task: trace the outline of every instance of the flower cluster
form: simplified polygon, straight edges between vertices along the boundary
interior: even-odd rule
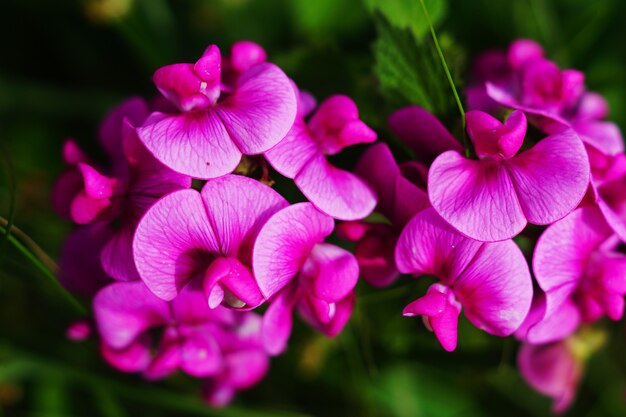
[[[68,238],[61,259],[61,282],[71,290],[92,298],[104,358],[116,368],[152,379],[164,378],[178,370],[205,381],[205,397],[214,406],[228,403],[236,391],[257,383],[267,371],[269,359],[287,349],[295,311],[312,327],[331,338],[341,332],[352,314],[358,277],[375,287],[388,287],[403,274],[435,278],[425,294],[404,307],[404,316],[420,316],[446,351],[456,350],[460,313],[477,328],[495,336],[514,336],[523,342],[518,356],[521,375],[537,390],[553,398],[555,411],[563,411],[572,402],[585,359],[603,340],[590,325],[602,318],[622,319],[626,289],[626,257],[617,246],[626,239],[626,161],[621,134],[615,125],[605,120],[609,107],[601,96],[586,90],[582,72],[559,69],[532,40],[517,40],[506,52],[490,51],[477,59],[471,84],[467,87],[466,139],[459,140],[433,115],[416,105],[397,110],[387,119],[390,129],[414,157],[399,163],[387,143],[369,144],[351,173],[335,166],[326,159],[351,145],[375,142],[378,135],[360,119],[356,104],[347,96],[333,95],[316,107],[315,100],[268,60],[264,49],[251,42],[237,42],[225,58],[216,45],[209,46],[197,62],[162,66],[153,76],[160,95],[149,103],[136,97],[121,104],[104,119],[99,138],[109,164],[97,165],[70,140],[62,152],[69,167],[57,182],[53,200],[59,212],[81,226]],[[306,201],[291,203],[271,183],[270,170],[292,180]],[[354,254],[325,240],[336,230],[338,236],[354,244]],[[264,314],[252,311],[265,304]]]
[[[376,133],[359,119],[357,107],[349,97],[338,95],[328,98],[316,109],[315,100],[307,93],[300,91],[278,66],[268,63],[264,49],[250,41],[233,44],[229,57],[222,57],[219,48],[211,44],[197,62],[162,66],[152,77],[160,94],[150,102],[137,98],[128,99],[110,112],[103,121],[98,136],[107,161],[96,163],[72,139],[65,142],[62,155],[69,168],[58,179],[53,192],[53,205],[61,215],[81,226],[68,237],[61,255],[61,283],[72,292],[93,298],[94,319],[100,336],[102,356],[113,366],[125,372],[139,372],[148,380],[163,379],[178,370],[204,381],[205,400],[217,407],[229,403],[236,391],[256,384],[266,373],[270,357],[286,350],[296,310],[309,325],[330,337],[339,334],[352,313],[359,270],[355,257],[344,249],[324,241],[334,230],[334,219],[357,220],[371,214],[377,198],[363,180],[330,164],[326,158],[353,144],[376,141]],[[296,184],[309,201],[292,204],[270,186],[266,161]],[[88,335],[83,323],[68,328],[68,337],[79,341]],[[268,304],[264,316],[250,310]]]

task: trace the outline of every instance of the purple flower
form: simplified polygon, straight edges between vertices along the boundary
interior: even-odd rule
[[[444,152],[433,163],[429,170],[428,189],[430,200],[436,211],[455,228],[469,237],[483,241],[496,241],[508,239],[518,234],[529,222],[533,224],[549,224],[563,217],[575,209],[585,194],[589,181],[589,162],[583,145],[572,129],[564,129],[545,138],[530,148],[518,154],[526,132],[526,119],[522,111],[515,111],[509,116],[504,124],[487,114],[479,111],[469,111],[467,115],[468,133],[474,144],[479,160],[469,160],[455,150]]]
[[[624,151],[623,139],[618,127],[613,123],[601,120],[608,114],[608,106],[605,99],[596,93],[586,91],[583,73],[570,69],[562,70],[553,62],[544,58],[542,48],[533,41],[521,39],[512,43],[508,51],[499,55],[500,59],[486,59],[491,55],[485,55],[477,60],[475,82],[466,92],[470,108],[492,112],[500,106],[521,110],[528,114],[533,122],[545,132],[551,134],[565,126],[571,127],[585,143],[609,155],[614,155]]]
[[[135,261],[142,280],[157,297],[168,301],[174,299],[183,287],[191,282],[202,285],[208,305],[215,308],[221,303],[236,308],[254,308],[265,300],[251,271],[252,259],[252,248],[259,230],[271,215],[288,205],[284,198],[269,187],[255,180],[234,175],[228,175],[207,181],[200,193],[194,190],[184,190],[173,193],[157,202],[146,214],[138,225],[133,246]]]
[[[174,170],[198,178],[215,178],[232,172],[237,166],[243,154],[261,154],[276,145],[287,133],[293,124],[297,108],[296,95],[289,79],[277,66],[265,62],[265,52],[256,44],[247,42],[235,44],[231,60],[222,60],[219,48],[214,45],[208,47],[201,58],[195,64],[185,63],[169,65],[156,70],[153,79],[159,91],[178,109],[167,113],[156,112],[151,114],[142,127],[138,129],[139,137],[156,158]]]
[[[265,153],[266,160],[281,174],[292,179],[305,196],[321,211],[335,218],[343,220],[354,220],[363,218],[370,214],[376,203],[376,197],[364,182],[351,173],[337,168],[327,161],[326,156],[336,154],[347,146],[376,141],[377,134],[359,119],[358,110],[354,102],[346,96],[336,95],[324,101],[307,123],[305,119],[307,103],[300,97],[300,108],[294,124],[281,142]]]
[[[533,268],[537,282],[545,294],[545,305],[543,315],[537,326],[550,329],[556,323],[563,323],[563,319],[573,322],[566,328],[575,328],[580,321],[590,323],[606,315],[613,320],[620,320],[624,313],[624,296],[626,292],[626,255],[617,252],[616,247],[619,242],[613,236],[613,232],[596,206],[586,206],[578,209],[562,220],[550,226],[538,240],[533,259]]]
[[[319,211],[310,203],[299,203],[280,210],[270,218],[260,231],[253,250],[253,268],[260,289],[264,297],[270,300],[270,305],[263,318],[263,340],[268,353],[275,355],[281,353],[285,348],[291,331],[293,310],[298,309],[305,320],[329,337],[339,333],[347,322],[351,314],[354,302],[353,292],[359,273],[357,261],[352,254],[341,248],[323,242],[324,238],[332,233],[334,225],[333,219]]]
[[[179,189],[188,188],[191,184],[191,178],[175,173],[164,166],[151,155],[138,140],[135,129],[131,123],[142,123],[148,112],[146,103],[142,99],[134,98],[126,101],[111,111],[103,121],[100,131],[100,142],[110,160],[110,165],[105,168],[96,167],[72,141],[66,142],[63,152],[64,158],[70,167],[58,179],[53,192],[53,204],[59,212],[79,224],[94,224],[88,231],[77,232],[67,244],[69,248],[63,251],[71,258],[68,262],[62,261],[62,281],[90,281],[101,281],[99,272],[95,275],[79,276],[81,265],[86,266],[87,262],[92,263],[90,269],[95,269],[100,262],[106,274],[118,280],[139,279],[133,260],[131,245],[135,228],[140,218],[153,203],[162,196]],[[93,251],[82,260],[76,259],[76,254],[86,252],[87,248]]]
[[[414,214],[430,206],[426,192],[415,183],[425,183],[426,168],[416,162],[406,162],[400,165],[397,164],[388,146],[382,142],[373,145],[363,153],[355,169],[355,173],[365,181],[377,195],[378,202],[375,211],[383,215],[391,223],[370,223],[359,221],[341,223],[337,228],[338,234],[343,238],[356,243],[354,251],[362,278],[372,285],[382,287],[389,285],[399,276],[394,259],[395,244],[401,231]]]
[[[440,280],[428,289],[427,294],[406,306],[403,312],[405,316],[421,315],[446,351],[453,351],[457,344],[457,321],[462,307],[471,324],[491,334],[505,336],[512,334],[522,323],[530,308],[533,291],[531,278],[524,256],[512,240],[490,243],[483,243],[464,237],[452,229],[433,209],[429,208],[415,215],[400,235],[396,248],[396,263],[400,272],[418,276],[426,274],[435,276]]]
[[[114,283],[102,289],[94,299],[94,310],[97,326],[102,339],[102,354],[111,365],[125,372],[140,372],[148,379],[159,379],[167,377],[179,369],[192,376],[200,378],[212,377],[225,379],[231,367],[232,356],[256,353],[264,354],[260,339],[260,318],[253,313],[236,312],[222,307],[209,310],[201,290],[188,287],[173,301],[169,303],[154,296],[141,281]],[[163,333],[158,340],[153,333],[153,329],[160,329]],[[254,376],[255,381],[261,378]]]
[[[553,404],[552,408],[555,413],[562,413],[567,410],[574,400],[583,369],[582,363],[574,355],[570,346],[566,340],[553,343],[539,345],[523,344],[518,353],[518,367],[522,376],[531,387],[541,393],[553,399]]]

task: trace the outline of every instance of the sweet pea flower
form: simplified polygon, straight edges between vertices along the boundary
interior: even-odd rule
[[[479,110],[494,111],[493,103],[504,107],[521,110],[530,116],[535,124],[546,133],[551,134],[565,126],[572,128],[585,143],[609,155],[615,155],[624,151],[623,139],[619,128],[613,123],[601,120],[608,115],[608,106],[605,99],[596,93],[587,91],[584,82],[584,74],[579,71],[570,69],[562,70],[553,62],[543,57],[543,51],[539,45],[530,40],[518,40],[510,46],[507,57],[508,75],[501,77],[488,72],[482,62],[479,70],[483,76],[478,78],[476,83],[467,92],[470,108]],[[492,71],[497,74],[502,73],[501,66],[497,65],[498,71]]]
[[[310,203],[298,203],[278,211],[263,226],[254,245],[252,262],[255,275],[260,289],[264,297],[270,300],[270,304],[263,318],[263,341],[267,352],[275,356],[284,350],[291,331],[293,311],[297,309],[306,321],[326,335],[332,337],[341,331],[350,317],[354,302],[354,290],[359,274],[358,263],[351,253],[334,245],[323,242],[324,238],[332,233],[334,226],[333,219],[318,210]]]
[[[255,180],[235,175],[227,175],[207,182],[200,192],[193,190],[182,190],[166,196],[150,208],[138,225],[133,246],[135,260],[141,279],[156,296],[167,301],[174,299],[183,287],[189,283],[196,283],[203,287],[206,302],[213,308],[222,303],[233,308],[254,308],[265,300],[251,271],[251,252],[257,233],[271,215],[288,205],[285,199],[269,187]]]
[[[102,339],[101,350],[104,357],[113,367],[128,372],[141,372],[145,378],[152,380],[165,378],[179,369],[192,376],[200,378],[225,378],[231,368],[228,357],[252,355],[256,358],[264,352],[260,340],[260,318],[254,313],[236,312],[223,307],[210,310],[200,289],[187,287],[175,301],[167,302],[153,295],[141,281],[114,283],[102,289],[94,299],[94,311],[97,326]],[[151,332],[156,329],[162,330],[162,336],[157,340]]]
[[[466,236],[483,241],[498,241],[514,237],[529,223],[541,225],[549,224],[565,216],[577,207],[586,192],[589,182],[589,163],[583,144],[573,130],[565,128],[543,139],[527,150],[520,152],[526,132],[526,119],[522,111],[514,111],[503,124],[488,114],[478,111],[469,111],[467,115],[467,130],[480,160],[469,160],[455,150],[444,152],[430,166],[428,181],[428,193],[433,207],[451,225]]]
[[[415,159],[420,162],[429,166],[437,156],[446,151],[453,150],[459,152],[463,152],[463,146],[434,115],[422,108],[414,105],[405,107],[398,110],[391,114],[388,120],[388,124],[393,133],[414,152]]]
[[[552,409],[554,413],[560,414],[566,411],[574,401],[577,389],[587,361],[592,354],[604,345],[607,336],[604,332],[591,328],[586,327],[565,339],[556,342],[541,344],[524,343],[518,352],[518,367],[521,375],[528,384],[538,392],[549,397],[553,400]]]
[[[452,351],[456,348],[458,318],[462,308],[470,322],[480,329],[498,336],[508,336],[518,329],[529,311],[533,292],[531,277],[523,254],[512,240],[490,243],[484,243],[464,237],[449,226],[431,207],[416,214],[401,233],[396,248],[396,264],[400,272],[417,276],[428,274],[436,277],[439,281],[431,286],[425,295],[405,307],[403,313],[406,317],[422,315],[427,326],[434,331],[435,335],[445,350]]]
[[[566,411],[571,405],[575,397],[578,385],[583,372],[583,366],[572,353],[566,341],[562,341],[541,345],[523,344],[518,353],[518,367],[521,375],[530,386],[538,392],[549,397],[553,400],[552,409],[554,413],[560,414]]]
[[[308,122],[305,121],[306,105],[300,97],[299,110],[295,122],[282,141],[264,154],[267,160],[280,174],[292,179],[308,200],[324,213],[341,220],[355,220],[363,218],[370,214],[376,204],[375,195],[364,182],[352,173],[337,168],[327,161],[326,156],[336,154],[346,147],[354,144],[374,142],[377,137],[375,132],[359,119],[358,110],[354,102],[348,96],[336,95],[328,98],[319,106]]]
[[[545,311],[540,326],[546,326],[545,321],[554,320],[553,316],[568,317],[570,321],[578,320],[589,324],[605,316],[613,320],[622,319],[624,312],[624,296],[626,292],[626,255],[617,252],[616,248],[619,241],[613,237],[613,233],[597,206],[585,206],[578,209],[565,218],[547,228],[538,240],[533,259],[533,268],[537,282],[545,294]],[[563,308],[571,312],[567,314],[563,314]]]
[[[62,268],[70,268],[68,273],[62,271],[63,281],[90,280],[90,275],[79,277],[72,271],[77,268],[69,264],[81,265],[87,262],[75,259],[77,251],[84,252],[82,245],[95,249],[94,254],[101,258],[94,265],[101,263],[106,274],[117,280],[139,279],[132,256],[131,244],[136,224],[149,206],[161,197],[173,191],[190,187],[191,178],[172,171],[156,160],[139,141],[132,123],[142,123],[148,112],[147,104],[141,99],[134,98],[126,101],[111,111],[104,120],[100,129],[100,142],[110,160],[110,165],[105,169],[94,165],[73,141],[66,141],[63,151],[65,161],[71,166],[58,179],[53,192],[53,204],[59,212],[79,224],[99,224],[88,231],[77,233],[68,244],[72,248],[69,262],[62,262]],[[79,236],[96,240],[76,242]],[[88,259],[93,260],[94,256],[90,254]]]
[[[156,158],[175,171],[198,178],[206,179],[218,177],[232,172],[237,166],[243,154],[249,155],[263,153],[278,143],[288,132],[294,121],[297,106],[295,92],[288,77],[275,65],[265,62],[265,52],[256,44],[245,42],[234,45],[230,60],[223,61],[218,46],[210,45],[196,64],[184,63],[168,65],[158,69],[152,78],[158,90],[177,108],[170,112],[153,112],[138,131],[139,137]]]
[[[394,259],[395,244],[402,229],[414,214],[430,206],[427,193],[414,182],[425,183],[425,167],[415,162],[406,162],[400,165],[397,164],[388,146],[382,142],[373,145],[364,152],[355,169],[355,173],[367,183],[376,194],[378,202],[375,211],[383,215],[391,223],[370,223],[363,221],[344,222],[338,225],[337,232],[343,239],[356,242],[354,252],[358,262],[361,277],[373,286],[382,287],[389,285],[399,276]]]

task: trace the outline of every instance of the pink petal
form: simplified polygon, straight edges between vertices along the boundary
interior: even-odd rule
[[[561,340],[572,334],[578,327],[581,321],[581,317],[579,309],[570,299],[566,300],[550,317],[545,317],[546,307],[546,298],[544,293],[542,291],[533,301],[530,311],[521,327],[516,332],[516,337],[521,340],[534,344],[539,344],[548,343]]]
[[[201,194],[194,190],[182,190],[173,193],[158,201],[145,215],[137,227],[133,244],[133,250],[136,267],[143,281],[154,294],[165,300],[172,300],[186,283],[194,277],[204,273],[204,269],[212,258],[210,254],[219,252],[220,244],[215,232],[210,224]]]
[[[302,117],[298,116],[293,125],[285,137],[275,146],[264,153],[265,158],[279,173],[289,178],[294,178],[312,158],[319,154],[318,146],[309,134],[307,125]]]
[[[527,122],[523,112],[518,110],[514,111],[509,115],[504,124],[490,115],[481,111],[468,111],[466,115],[468,133],[474,144],[478,156],[483,157],[491,157],[495,159],[508,159],[514,156],[518,151],[523,143],[526,132]]]
[[[233,44],[231,48],[231,54],[230,59],[233,68],[239,72],[245,71],[255,65],[265,62],[267,58],[265,50],[259,44],[249,41],[240,41]]]
[[[214,101],[215,97],[209,97],[202,92],[202,86],[203,82],[194,70],[194,65],[187,63],[179,63],[165,66],[156,70],[153,76],[153,81],[163,96],[176,105],[181,111],[186,112],[192,111],[195,109],[204,109],[211,105]]]
[[[121,349],[116,349],[103,342],[100,346],[100,351],[103,357],[110,365],[123,372],[140,372],[145,370],[148,366],[152,358],[150,348],[150,339],[147,334],[142,336],[125,347]]]
[[[278,143],[287,133],[293,124],[297,110],[297,104],[295,92],[288,77],[274,64],[262,63],[252,67],[241,75],[238,79],[232,95],[216,106],[215,110],[222,121],[232,140],[243,154],[256,154],[265,152]]]
[[[355,257],[349,252],[337,246],[326,243],[318,243],[313,248],[308,259],[303,268],[302,273],[306,275],[310,273],[307,269],[311,268],[315,270],[315,279],[312,290],[314,295],[319,298],[330,303],[339,301],[347,296],[355,287],[359,276],[359,268]]]
[[[518,329],[523,322],[530,309],[533,295],[533,287],[529,269],[526,261],[521,251],[512,240],[492,243],[485,243],[468,266],[452,285],[458,300],[463,306],[466,317],[477,327],[491,334],[499,336],[508,336]]]
[[[159,113],[153,113],[143,126],[137,129],[138,136],[144,144],[157,159],[175,171],[194,177],[204,179],[218,177],[232,172],[238,164],[241,158],[241,152],[233,142],[229,132],[216,112],[211,109],[206,110],[199,110],[178,115],[166,115]]]
[[[511,43],[507,52],[507,60],[511,67],[518,68],[532,60],[543,57],[543,49],[539,43],[529,39],[517,39]]]
[[[122,148],[121,144],[122,138],[123,120],[128,119],[135,127],[140,125],[147,119],[149,112],[148,105],[144,99],[139,97],[133,97],[126,100],[115,107],[104,117],[99,129],[99,133],[100,143],[107,153],[113,160],[113,162],[123,160]]]
[[[70,168],[61,173],[54,183],[51,195],[51,201],[53,209],[57,212],[57,214],[67,219],[72,219],[71,214],[71,208],[74,198],[79,195],[83,188],[83,178],[79,171],[73,168]]]
[[[565,301],[577,287],[583,275],[589,255],[603,242],[609,237],[612,232],[598,209],[592,206],[578,209],[563,219],[548,227],[538,239],[533,258],[533,269],[537,282],[546,295],[546,317],[550,317]]]
[[[531,148],[508,161],[507,166],[523,211],[526,218],[532,224],[549,224],[563,217],[576,208],[584,196],[589,183],[590,173],[589,162],[584,147],[576,134],[570,129],[547,137]]]
[[[430,199],[433,206],[441,216],[455,228],[465,235],[481,241],[496,241],[508,239],[518,234],[526,224],[526,219],[516,196],[516,191],[505,167],[499,162],[488,159],[478,161],[466,159],[456,151],[449,151],[439,156],[433,163],[430,169],[428,182]]]
[[[104,270],[108,275],[117,280],[129,281],[130,280],[136,280],[140,278],[134,262],[132,246],[134,230],[128,227],[122,227],[113,233],[114,234],[104,247],[100,255],[100,259]]]
[[[279,194],[270,187],[250,178],[234,175],[230,175],[213,179],[205,184],[201,192],[202,199],[207,215],[208,221],[216,236],[220,254],[238,258],[246,263],[251,260],[251,253],[254,239],[261,228],[272,215],[288,205],[287,201]]]
[[[354,251],[359,266],[360,276],[369,284],[378,287],[384,287],[390,285],[400,275],[395,264],[394,254],[397,238],[397,236],[388,225],[371,225],[368,231],[357,242]]]
[[[164,301],[154,296],[142,282],[138,281],[131,282],[119,282],[111,284],[98,292],[93,301],[94,313],[99,332],[106,344],[115,349],[122,349],[130,345],[141,333],[150,328],[167,322],[170,316],[168,304]]]
[[[277,294],[270,304],[267,310],[263,316],[262,327],[262,337],[263,345],[268,354],[275,356],[283,352],[286,348],[293,324],[293,320],[292,316],[296,300],[296,293],[297,285],[290,285]]]
[[[330,321],[322,323],[315,320],[311,312],[307,309],[307,305],[302,303],[299,306],[299,310],[303,318],[311,325],[328,337],[335,337],[343,330],[351,317],[355,302],[355,293],[353,291],[344,298],[334,304],[334,311],[330,320]]]
[[[185,335],[184,340],[181,346],[181,368],[189,375],[200,378],[213,375],[221,369],[222,363],[222,354],[219,345],[212,335],[205,329],[200,328],[190,333]]]
[[[332,233],[334,223],[332,219],[322,213],[309,203],[299,203],[285,208],[273,215],[265,224],[259,233],[254,246],[252,263],[256,279],[263,295],[268,298],[285,286],[298,272],[316,244]]]
[[[388,118],[388,123],[393,133],[397,136],[410,148],[415,152],[415,157],[420,161],[427,163],[432,162],[437,156],[446,151],[451,150],[462,152],[463,148],[460,142],[456,140],[436,117],[424,109],[418,106],[409,106],[396,111]]]
[[[601,151],[609,155],[616,155],[624,152],[624,141],[619,127],[615,123],[604,121],[591,120],[573,121],[572,127],[576,132],[584,143],[588,144]]]
[[[395,257],[398,270],[403,273],[410,273],[418,275],[429,274],[439,278],[445,283],[454,281],[467,267],[481,247],[482,243],[465,237],[453,230],[433,209],[429,208],[415,215],[411,221],[406,225],[399,238],[396,247]]]
[[[364,218],[372,212],[376,204],[376,196],[364,182],[352,173],[337,168],[327,162],[323,154],[318,154],[307,163],[294,179],[295,183],[305,196],[321,211],[337,219],[344,220],[355,220]]]

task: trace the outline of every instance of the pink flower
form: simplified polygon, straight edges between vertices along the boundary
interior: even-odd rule
[[[435,276],[440,280],[428,289],[427,294],[406,306],[403,312],[405,316],[421,315],[446,351],[453,351],[457,344],[457,321],[462,308],[471,323],[490,334],[505,336],[512,334],[522,323],[530,308],[533,290],[529,270],[522,253],[512,240],[493,243],[483,243],[464,237],[452,229],[433,209],[429,208],[416,214],[401,233],[396,248],[396,263],[400,272],[418,276],[426,274]]]
[[[518,365],[521,375],[532,388],[554,400],[552,408],[555,413],[562,413],[567,410],[575,398],[576,393],[583,369],[582,363],[574,355],[569,345],[566,341],[539,345],[523,344],[518,353]]]
[[[102,338],[101,350],[104,357],[111,365],[125,372],[141,372],[146,379],[163,379],[179,369],[192,376],[200,378],[214,377],[218,383],[231,377],[233,357],[251,355],[266,363],[262,372],[257,372],[253,378],[254,382],[258,381],[267,367],[267,358],[260,342],[260,318],[253,313],[236,312],[222,307],[209,310],[201,290],[187,287],[175,301],[169,303],[154,296],[141,281],[114,283],[102,289],[94,299],[94,313],[99,332]],[[162,336],[157,340],[152,332],[156,329],[162,330]],[[245,384],[241,383],[231,388],[236,389]]]
[[[388,120],[389,126],[395,135],[413,151],[415,159],[429,166],[437,156],[446,151],[453,150],[458,152],[462,152],[463,148],[461,144],[447,129],[437,118],[426,110],[418,106],[407,106],[392,113]]]
[[[520,39],[512,43],[507,53],[506,63],[503,70],[502,61],[479,59],[479,75],[476,79],[476,83],[466,91],[470,108],[492,112],[499,106],[522,110],[529,115],[534,123],[545,132],[551,134],[565,126],[571,127],[585,143],[609,155],[614,155],[624,151],[623,139],[618,127],[613,123],[601,120],[608,114],[608,106],[605,99],[596,93],[586,91],[583,73],[570,69],[562,70],[553,62],[544,58],[542,48],[533,41]],[[492,70],[487,69],[488,64],[495,65]]]
[[[210,45],[196,64],[184,63],[165,66],[155,72],[153,79],[160,92],[175,105],[178,111],[165,113],[157,112],[151,114],[142,127],[138,129],[139,137],[156,158],[174,170],[198,178],[215,178],[232,172],[237,166],[243,154],[261,154],[276,145],[290,129],[296,115],[296,96],[290,80],[277,66],[265,62],[265,52],[257,45],[248,42],[234,44],[232,59],[223,61],[218,46]]]
[[[326,156],[336,154],[347,146],[376,141],[377,134],[359,119],[358,110],[354,102],[346,96],[336,95],[324,101],[307,123],[304,118],[306,103],[300,98],[300,108],[294,124],[281,142],[265,153],[266,160],[281,174],[292,179],[305,196],[321,211],[335,218],[343,220],[354,220],[363,218],[370,214],[376,203],[376,197],[363,181],[351,173],[337,168],[327,161]]]
[[[402,229],[414,214],[430,206],[426,192],[413,182],[425,183],[426,168],[416,162],[406,162],[398,166],[388,146],[382,142],[373,145],[363,153],[355,169],[355,173],[364,180],[376,194],[378,203],[375,211],[385,216],[390,223],[370,223],[362,221],[345,222],[338,225],[337,232],[343,238],[356,243],[354,251],[362,278],[372,285],[382,287],[389,285],[399,276],[394,259],[395,244]]]
[[[162,196],[179,189],[188,188],[191,184],[191,178],[175,173],[164,166],[151,155],[138,140],[135,129],[131,123],[142,123],[148,112],[146,103],[142,99],[134,98],[126,101],[114,109],[105,117],[100,130],[100,142],[110,160],[110,166],[105,169],[97,167],[85,155],[72,140],[65,143],[63,152],[65,161],[71,166],[58,179],[53,192],[53,204],[58,211],[79,224],[95,224],[87,231],[77,233],[71,242],[71,261],[62,263],[62,268],[70,268],[68,272],[62,272],[63,280],[72,281],[83,280],[88,282],[91,275],[74,278],[72,270],[86,264],[86,260],[76,260],[76,252],[83,252],[82,245],[92,248],[99,261],[94,260],[93,254],[87,255],[94,269],[100,262],[107,275],[119,280],[139,279],[132,256],[131,244],[136,224],[147,208]],[[96,241],[86,242],[80,238],[88,236]]]
[[[90,323],[84,320],[80,320],[74,322],[70,324],[66,330],[66,337],[70,340],[77,342],[81,342],[86,340],[90,336],[91,332],[91,328]]]
[[[518,234],[529,222],[533,224],[549,224],[563,217],[575,209],[582,199],[589,183],[589,163],[583,144],[571,129],[564,129],[540,141],[532,147],[518,154],[526,132],[526,119],[522,111],[515,111],[509,116],[504,124],[487,114],[479,111],[469,111],[467,115],[468,133],[474,144],[479,160],[469,160],[456,151],[448,151],[440,155],[433,163],[429,171],[428,186],[430,201],[437,212],[456,229],[469,237],[483,241],[497,241],[511,238]]]
[[[305,320],[329,337],[339,333],[347,322],[351,314],[354,302],[353,292],[359,273],[357,261],[352,254],[339,247],[323,242],[324,238],[332,233],[334,225],[333,219],[317,210],[311,203],[299,203],[283,209],[274,214],[261,229],[253,250],[253,268],[260,289],[264,297],[270,300],[270,305],[263,318],[263,341],[267,351],[274,355],[281,353],[285,348],[291,331],[293,310],[298,309]]]
[[[202,286],[209,306],[216,307],[221,303],[236,308],[254,308],[265,300],[251,271],[252,248],[259,230],[271,215],[288,205],[284,198],[269,187],[255,180],[234,175],[227,175],[207,182],[200,193],[194,190],[184,190],[173,193],[160,200],[149,210],[138,225],[133,246],[135,261],[142,280],[157,297],[168,301],[174,299],[183,287],[192,281]]]
[[[626,292],[626,255],[617,252],[616,247],[619,242],[612,237],[613,232],[596,206],[586,206],[578,209],[562,220],[550,226],[538,240],[533,259],[533,268],[537,282],[545,294],[545,312],[536,326],[551,329],[550,322],[563,322],[557,317],[563,317],[577,325],[580,321],[590,323],[606,315],[613,320],[622,319],[624,312],[624,296]]]

